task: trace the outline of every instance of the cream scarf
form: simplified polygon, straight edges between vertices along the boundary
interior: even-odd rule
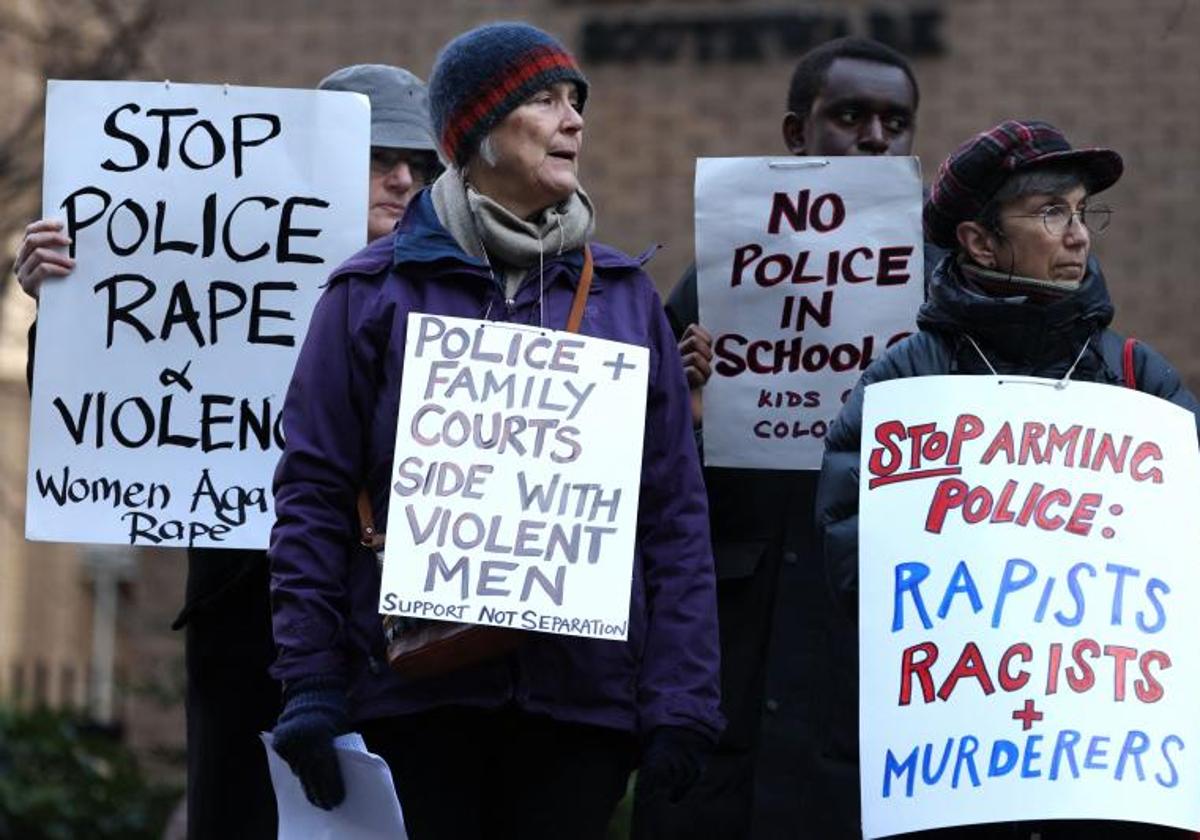
[[[533,221],[521,219],[465,182],[459,171],[449,167],[432,186],[432,198],[438,218],[466,253],[487,262],[503,286],[507,298],[511,299],[532,267],[541,264],[545,257],[560,255],[583,246],[594,231],[595,211],[589,197],[581,188],[561,203],[548,207]]]

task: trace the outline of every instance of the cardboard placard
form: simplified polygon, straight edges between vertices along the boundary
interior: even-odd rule
[[[77,266],[68,278],[43,284],[39,309],[27,493],[26,535],[29,539],[148,545],[266,548],[274,513],[269,485],[281,448],[280,410],[308,319],[328,272],[365,243],[370,104],[359,94],[171,83],[50,81],[47,90],[43,216],[64,220]]]
[[[714,337],[713,373],[704,390],[704,456],[709,466],[779,469],[819,469],[824,437],[861,372],[890,345],[912,331],[923,293],[922,195],[918,160],[907,157],[792,158],[700,158],[696,173],[696,249],[700,320]]]
[[[859,573],[861,784],[864,834],[868,837],[969,823],[1068,818],[1131,820],[1200,830],[1200,720],[1194,712],[1200,699],[1200,582],[1194,556],[1200,544],[1200,460],[1194,416],[1168,402],[1122,387],[1019,377],[947,376],[884,381],[866,388],[862,438]]]
[[[647,348],[571,333],[513,324],[411,313],[409,323],[390,502],[380,608],[383,613],[609,639],[626,639],[640,483],[649,358]]]

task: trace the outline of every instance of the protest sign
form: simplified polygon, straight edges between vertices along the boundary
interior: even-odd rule
[[[775,469],[819,469],[824,437],[861,372],[889,346],[913,330],[916,312],[923,298],[922,195],[918,160],[904,157],[838,158],[793,158],[700,158],[695,180],[695,235],[700,321],[714,335],[713,373],[704,390],[704,456],[707,465]]]
[[[162,83],[50,81],[47,94],[43,215],[64,221],[77,267],[65,280],[43,284],[39,309],[27,493],[26,536],[31,539],[150,545],[266,548],[273,512],[269,483],[281,450],[280,410],[294,363],[322,283],[329,271],[365,243],[370,109],[365,97],[342,93]]]
[[[641,469],[649,357],[647,348],[576,334],[511,324],[412,313],[409,317],[380,603],[380,613],[510,627],[594,638],[626,639]]]
[[[862,433],[859,575],[861,784],[864,834],[868,837],[969,823],[1062,818],[1133,820],[1200,830],[1200,720],[1194,712],[1200,700],[1200,588],[1194,554],[1200,546],[1200,461],[1194,417],[1179,406],[1129,389],[1075,381],[1062,388],[1045,379],[955,376],[903,379],[871,385],[866,389]]]

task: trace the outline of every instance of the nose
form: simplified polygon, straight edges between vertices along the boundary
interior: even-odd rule
[[[857,144],[860,152],[873,155],[884,155],[888,150],[888,145],[882,120],[878,115],[873,115],[863,123],[858,138]]]
[[[412,188],[415,182],[412,172],[408,163],[403,160],[391,168],[385,176],[384,181],[385,186],[390,189],[397,192],[405,192]]]
[[[567,104],[562,125],[562,130],[569,132],[581,132],[584,125],[584,121],[582,115],[574,106]]]
[[[1064,243],[1070,247],[1086,247],[1090,242],[1090,232],[1077,211],[1070,215],[1066,228],[1063,233],[1063,237]]]

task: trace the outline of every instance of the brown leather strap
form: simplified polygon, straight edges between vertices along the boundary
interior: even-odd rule
[[[370,499],[365,488],[360,491],[357,500],[357,508],[360,525],[360,541],[362,545],[375,550],[381,549],[386,541],[384,535],[377,532],[374,523]]]
[[[593,260],[590,246],[584,244],[584,261],[579,280],[570,311],[566,327],[567,332],[578,332],[583,316],[593,276]],[[357,508],[360,526],[360,540],[363,545],[376,550],[381,549],[385,542],[385,536],[376,530],[369,496],[365,488],[360,491],[357,500]]]
[[[571,307],[565,331],[574,333],[578,331],[581,324],[593,276],[593,261],[590,246],[584,244],[584,261],[578,284]]]

